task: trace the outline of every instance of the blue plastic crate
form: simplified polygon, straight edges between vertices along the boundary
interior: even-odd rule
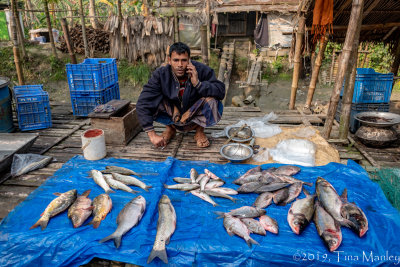
[[[70,92],[75,92],[82,91],[87,92],[100,91],[109,87],[117,83],[118,81],[118,77],[116,61],[114,58],[89,58],[84,60],[84,62],[79,64],[66,64],[67,77],[70,90]]]
[[[49,101],[48,93],[45,91],[43,91],[43,85],[31,85],[27,86],[14,86],[14,97],[16,105],[18,121],[19,127],[21,131],[25,131],[41,129],[48,128],[52,126],[51,115],[51,111]]]
[[[119,85],[117,83],[112,86],[106,89],[100,91],[90,92],[70,92],[71,96],[71,102],[74,116],[78,116],[85,117],[94,110],[95,107],[101,104],[104,104],[108,102],[113,99],[120,99]]]
[[[353,98],[352,103],[389,103],[390,99],[393,81],[393,73],[383,74],[375,72],[373,68],[357,68],[357,73],[355,81]],[[344,85],[341,92],[341,96],[343,95]]]
[[[359,121],[355,119],[355,116],[361,112],[372,111],[389,112],[389,105],[388,103],[368,104],[357,104],[353,103],[351,108],[350,117],[350,121],[349,126],[350,132],[355,133],[358,129],[361,126]],[[341,111],[342,101],[339,101],[337,111],[335,115],[335,119],[339,122],[340,122]]]

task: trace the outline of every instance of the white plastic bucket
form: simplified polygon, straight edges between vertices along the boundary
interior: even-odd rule
[[[82,147],[84,158],[88,160],[98,160],[104,158],[106,155],[106,151],[105,138],[104,131],[100,129],[91,129],[86,131],[81,135],[82,143]]]

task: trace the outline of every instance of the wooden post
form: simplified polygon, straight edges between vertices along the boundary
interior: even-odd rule
[[[100,29],[101,27],[97,18],[96,5],[95,0],[89,0],[89,12],[90,20],[91,24],[94,29]]]
[[[85,21],[83,10],[83,5],[82,0],[79,0],[79,13],[81,21],[82,31],[82,36],[84,44],[85,56],[85,58],[88,58],[89,56],[89,52],[87,38],[86,34]]]
[[[334,68],[335,65],[336,51],[335,47],[333,47],[332,55],[331,64],[330,74],[329,85],[333,84],[332,83]]]
[[[62,18],[61,21],[62,28],[64,35],[64,37],[71,60],[72,65],[73,64],[77,64],[76,56],[75,56],[73,48],[73,45],[71,41],[69,32],[67,22],[65,18]]]
[[[174,0],[174,10],[173,8],[174,14],[174,42],[179,42],[179,33],[178,16],[177,11],[176,0]]]
[[[207,28],[207,49],[208,59],[210,59],[211,53],[211,42],[210,37],[211,39],[210,28],[210,0],[206,0],[206,12],[207,24],[206,22]]]
[[[19,52],[18,43],[17,29],[16,24],[16,19],[13,12],[10,12],[11,39],[13,42],[13,48],[14,60],[16,68],[18,79],[18,81],[19,85],[23,85],[25,84],[24,79],[23,72],[22,68],[20,64]]]
[[[303,40],[305,28],[305,21],[306,19],[304,14],[303,13],[299,19],[299,23],[298,28],[296,32],[296,42],[295,46],[294,65],[293,76],[292,81],[291,94],[289,106],[289,109],[293,110],[295,108],[296,94],[298,86],[299,75],[301,59],[301,51]]]
[[[53,55],[56,58],[58,58],[56,49],[53,36],[52,27],[49,10],[48,7],[48,2],[47,0],[43,0],[45,12],[46,18],[49,34],[50,41]]]
[[[117,0],[118,18],[118,29],[117,33],[119,41],[119,53],[118,57],[119,59],[124,58],[125,52],[124,54],[123,47],[123,38],[121,33],[122,25],[122,11],[121,0]],[[144,9],[145,16],[148,16],[145,14],[149,13],[147,11],[147,2],[143,2],[142,4]],[[144,61],[144,58],[141,59]]]
[[[357,30],[358,20],[362,11],[364,4],[364,0],[353,0],[352,8],[346,37],[342,51],[341,59],[339,63],[337,76],[335,82],[331,97],[323,132],[323,136],[325,139],[329,139],[339,99],[342,86],[348,66],[349,61],[353,43],[355,38],[355,34]]]
[[[23,33],[19,17],[19,13],[17,9],[17,4],[16,0],[11,0],[11,7],[13,15],[14,16],[16,25],[17,35],[18,40],[21,51],[22,57],[25,58],[26,56],[26,52],[24,44],[24,33]]]
[[[396,51],[395,49],[394,52],[394,60],[391,67],[391,71],[396,77],[397,75],[399,70],[400,60],[400,39],[397,43]]]
[[[369,54],[368,52],[369,50],[368,51],[369,47],[369,45],[370,44],[366,43],[366,47],[365,50],[366,52],[364,56],[363,60],[361,64],[361,68],[364,68],[364,65]]]
[[[200,29],[201,29],[201,46],[202,60],[204,64],[208,65],[209,63],[208,53],[207,46],[207,27],[206,25],[202,25]]]
[[[306,103],[304,107],[306,109],[310,108],[313,97],[315,90],[320,68],[321,67],[324,56],[325,49],[328,41],[328,32],[326,35],[322,37],[319,43],[319,51],[315,61],[314,67],[312,71],[312,75],[309,87]]]

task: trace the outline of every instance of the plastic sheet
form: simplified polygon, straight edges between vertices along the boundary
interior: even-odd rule
[[[365,171],[358,165],[351,161],[346,165],[334,163],[319,167],[301,167],[302,171],[296,177],[312,183],[319,176],[325,177],[340,193],[347,187],[349,201],[354,201],[363,209],[369,220],[369,230],[362,239],[346,228],[342,228],[343,240],[338,253],[329,253],[319,237],[313,222],[299,237],[291,231],[286,219],[289,206],[280,207],[272,205],[267,208],[267,214],[277,219],[280,229],[279,235],[269,234],[265,236],[251,235],[260,245],[249,248],[241,238],[235,236],[231,237],[226,233],[221,220],[217,220],[214,211],[225,211],[245,205],[251,205],[256,198],[256,194],[237,195],[238,200],[236,204],[226,199],[213,198],[220,205],[215,207],[190,194],[174,190],[163,189],[162,183],[173,184],[172,178],[176,176],[188,177],[190,168],[194,167],[200,172],[207,168],[227,181],[227,187],[238,188],[231,182],[253,165],[233,164],[219,165],[206,162],[180,161],[170,158],[163,162],[152,162],[117,159],[104,159],[94,162],[85,160],[82,156],[76,156],[67,163],[4,219],[0,226],[0,266],[77,266],[88,262],[95,257],[141,265],[145,265],[155,239],[158,214],[156,205],[162,194],[167,194],[175,207],[177,218],[177,228],[166,248],[170,266],[208,266],[227,265],[231,266],[298,265],[321,265],[336,266],[393,264],[400,261],[400,243],[397,236],[400,231],[400,215],[387,201],[378,185],[369,180]],[[66,191],[76,187],[79,193],[91,188],[90,199],[104,192],[87,176],[90,169],[104,169],[106,165],[116,165],[129,168],[139,172],[152,174],[142,178],[146,183],[155,186],[148,193],[139,189],[147,202],[147,209],[140,223],[123,237],[120,249],[115,248],[113,242],[98,243],[99,240],[113,232],[116,226],[116,217],[123,206],[136,195],[120,191],[112,195],[113,209],[97,230],[88,225],[74,229],[65,212],[51,219],[46,230],[29,229],[37,220],[47,205],[54,197],[52,193]],[[263,168],[278,166],[280,164],[267,164]],[[162,265],[157,258],[151,265]],[[313,192],[315,187],[308,189]]]

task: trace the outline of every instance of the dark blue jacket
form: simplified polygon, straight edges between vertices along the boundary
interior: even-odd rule
[[[187,83],[181,102],[178,96],[179,88],[179,81],[173,73],[170,65],[160,67],[153,72],[152,76],[144,87],[137,102],[136,109],[139,121],[146,132],[153,129],[153,123],[157,109],[163,98],[165,98],[179,109],[181,114],[188,110],[196,101],[203,97],[213,97],[221,101],[225,96],[225,87],[224,83],[218,80],[215,76],[213,69],[201,63],[192,60],[191,62],[195,66],[198,73],[199,84],[195,87],[191,84],[190,79]]]

